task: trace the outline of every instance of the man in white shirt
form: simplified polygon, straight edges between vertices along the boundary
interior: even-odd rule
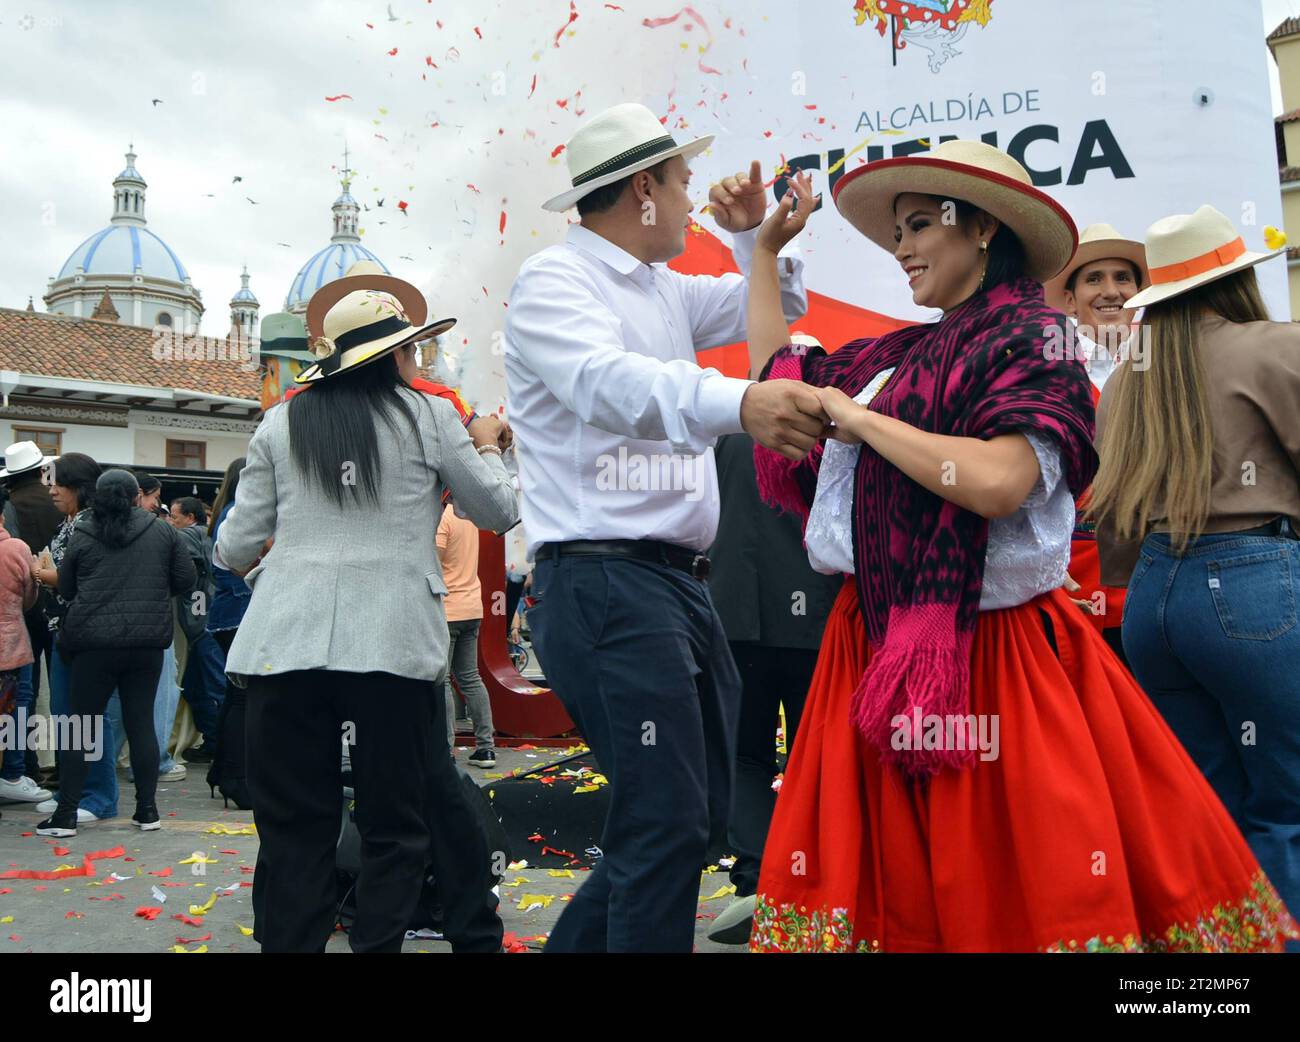
[[[816,395],[800,382],[735,380],[697,365],[695,351],[744,339],[747,286],[744,275],[686,276],[663,266],[683,251],[691,212],[688,160],[709,145],[710,137],[679,146],[645,107],[630,103],[607,110],[578,131],[566,148],[573,188],[544,205],[557,212],[576,204],[582,223],[570,227],[566,240],[528,259],[516,280],[507,313],[506,370],[510,412],[516,433],[529,552],[536,562],[530,625],[543,669],[610,781],[611,804],[601,845],[604,855],[550,934],[547,951],[691,951],[699,882],[710,835],[722,836],[729,810],[739,679],[704,579],[720,511],[712,446],[720,435],[746,430],[758,441],[797,459],[813,447],[825,424]],[[737,265],[745,272],[767,204],[757,162],[747,175],[726,178],[710,192],[710,209],[720,228],[731,233]],[[790,255],[781,266],[784,311],[791,322],[806,310],[801,261]]]

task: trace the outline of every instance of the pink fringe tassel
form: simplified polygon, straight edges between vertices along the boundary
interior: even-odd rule
[[[914,720],[937,717],[945,721],[970,714],[970,656],[973,634],[960,632],[955,627],[955,606],[929,604],[892,610],[883,647],[873,653],[853,696],[851,715],[853,724],[879,752],[883,761],[896,765],[908,775],[931,776],[946,767],[962,769],[974,764],[976,749],[970,748],[920,748],[921,735],[911,733]],[[933,640],[945,630],[947,639]]]

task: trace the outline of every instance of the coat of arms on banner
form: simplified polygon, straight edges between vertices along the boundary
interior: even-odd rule
[[[860,25],[870,19],[874,20],[877,31],[883,38],[889,30],[892,35],[892,58],[896,66],[898,52],[912,45],[929,52],[928,62],[931,73],[938,73],[943,64],[952,57],[961,53],[955,46],[965,35],[972,22],[984,27],[990,21],[992,0],[855,0],[856,23]]]

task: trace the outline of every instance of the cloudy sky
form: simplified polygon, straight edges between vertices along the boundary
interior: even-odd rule
[[[395,271],[422,285],[437,311],[457,313],[472,335],[499,326],[503,299],[521,260],[563,233],[565,218],[540,211],[540,201],[567,186],[563,156],[551,155],[587,114],[635,96],[655,106],[674,88],[683,112],[694,111],[719,78],[699,75],[705,60],[735,76],[757,36],[798,32],[798,4],[699,0],[624,0],[620,5],[583,0],[445,2],[441,0],[246,0],[109,3],[10,0],[0,8],[0,198],[4,232],[0,254],[0,306],[21,307],[41,294],[68,255],[111,217],[111,182],[131,141],[148,186],[147,222],[179,255],[204,297],[204,333],[224,334],[241,264],[247,263],[264,315],[279,309],[296,270],[328,241],[344,142],[357,172],[352,193],[365,204],[363,241]],[[1266,27],[1300,11],[1300,0],[1232,0],[1233,7],[1261,2]],[[701,203],[709,181],[697,177]]]

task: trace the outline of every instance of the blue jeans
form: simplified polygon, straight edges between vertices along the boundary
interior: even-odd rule
[[[1128,588],[1123,621],[1123,642],[1133,673],[1232,815],[1263,869],[1292,913],[1300,912],[1300,618],[1300,541],[1280,537],[1227,533],[1201,536],[1181,557],[1173,555],[1167,535],[1148,535]]]
[[[95,760],[87,760],[88,771],[79,806],[100,818],[116,818],[118,811],[118,788],[114,758],[111,752],[116,746],[112,725],[105,713],[103,727],[101,755]],[[52,716],[63,716],[70,712],[70,668],[56,646],[49,660],[51,711]]]
[[[183,696],[189,705],[197,728],[203,736],[203,745],[210,745],[216,742],[219,709],[224,699],[226,683],[224,653],[212,633],[204,632],[199,639],[191,643],[181,686]]]
[[[19,710],[26,709],[29,718],[35,701],[35,693],[32,680],[33,665],[29,664],[19,669],[15,696],[14,715],[16,720],[19,716]],[[27,770],[28,751],[21,749],[10,749],[3,752],[3,766],[0,770],[0,777],[7,781],[17,781],[26,775],[35,778],[35,774]]]
[[[160,760],[159,771],[164,774],[175,766],[175,761],[168,751],[168,745],[173,728],[180,697],[180,689],[176,680],[176,668],[174,646],[168,646],[163,652],[163,664],[154,705],[154,728],[158,743]],[[111,698],[105,715],[111,723],[116,740],[113,759],[116,763],[126,739],[120,698],[116,690]]]

